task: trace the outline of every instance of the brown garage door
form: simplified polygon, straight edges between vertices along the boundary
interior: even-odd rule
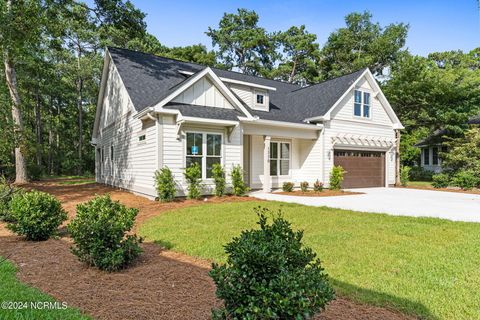
[[[346,170],[342,187],[347,188],[374,187],[381,187],[385,185],[385,153],[383,152],[362,151],[344,150],[335,150],[334,157],[334,164],[341,166]]]

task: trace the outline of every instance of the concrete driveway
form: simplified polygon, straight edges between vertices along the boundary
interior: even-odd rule
[[[359,211],[418,217],[433,217],[447,219],[457,221],[476,222],[480,222],[480,195],[450,192],[397,188],[364,188],[351,190],[358,192],[363,192],[364,194],[356,195],[325,197],[310,197],[288,196],[271,193],[254,192],[250,195],[262,199],[296,203],[312,206],[322,206]]]

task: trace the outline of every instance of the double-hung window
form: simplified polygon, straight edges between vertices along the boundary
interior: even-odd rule
[[[432,165],[438,165],[439,163],[439,152],[438,147],[433,147],[432,150]]]
[[[187,132],[186,137],[186,167],[190,166],[194,163],[198,163],[201,169],[202,175],[202,179],[212,178],[212,168],[215,163],[222,164],[222,135],[220,134],[207,133]]]
[[[354,116],[359,117],[370,118],[370,93],[368,92],[364,92],[359,90],[355,90],[354,93]]]
[[[429,165],[430,163],[430,150],[428,147],[423,149],[423,161],[424,165]]]
[[[284,142],[270,142],[270,176],[283,176],[289,174],[290,164],[290,143]]]

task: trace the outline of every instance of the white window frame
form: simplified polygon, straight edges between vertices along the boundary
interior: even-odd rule
[[[367,90],[364,90],[360,88],[356,88],[358,89],[354,89],[353,102],[353,117],[357,119],[372,119],[372,93]],[[357,104],[355,97],[357,91],[360,92],[361,96],[360,103],[360,115],[356,115],[355,112],[355,104]],[[365,106],[369,106],[369,113],[368,117],[364,116],[364,112]],[[365,104],[365,93],[369,94],[369,104]]]
[[[146,130],[142,130],[138,132],[137,137],[137,143],[141,144],[145,144],[146,142],[146,138],[147,138],[146,134]],[[141,136],[145,136],[145,139],[141,140],[140,141],[140,137],[143,137]]]
[[[185,136],[184,143],[184,150],[183,155],[184,169],[187,165],[187,157],[201,157],[199,156],[193,156],[187,154],[187,133],[198,134],[202,134],[202,156],[201,154],[202,162],[202,175],[201,179],[205,181],[213,181],[213,178],[207,178],[207,158],[210,157],[220,158],[220,164],[224,167],[224,147],[225,149],[224,140],[224,134],[220,132],[216,131],[193,130],[189,130],[184,132]],[[220,156],[207,155],[207,135],[216,135],[220,136],[221,142],[220,144],[221,148],[220,152]]]
[[[261,90],[253,90],[253,109],[261,110],[264,111],[268,111],[269,101],[269,96],[267,91]],[[263,97],[263,104],[257,103],[257,95],[262,95]]]
[[[274,140],[269,143],[272,144],[277,144],[277,158],[271,158],[271,154],[269,151],[269,158],[270,166],[272,166],[272,160],[276,160],[277,162],[277,173],[276,175],[272,175],[270,174],[271,177],[289,177],[291,172],[292,164],[291,158],[292,156],[292,144],[290,141],[278,140]],[[280,161],[282,160],[288,160],[289,165],[288,168],[288,173],[285,175],[280,174],[281,170],[280,169]],[[281,144],[288,144],[289,146],[289,154],[288,158],[281,158]],[[271,144],[270,147],[271,149]]]

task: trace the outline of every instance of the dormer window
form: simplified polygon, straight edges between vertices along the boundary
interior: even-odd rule
[[[263,105],[264,105],[264,98],[265,98],[263,94],[261,94],[257,93],[256,96],[256,104]]]
[[[354,116],[357,117],[370,118],[370,94],[371,93],[358,90],[354,90]]]

